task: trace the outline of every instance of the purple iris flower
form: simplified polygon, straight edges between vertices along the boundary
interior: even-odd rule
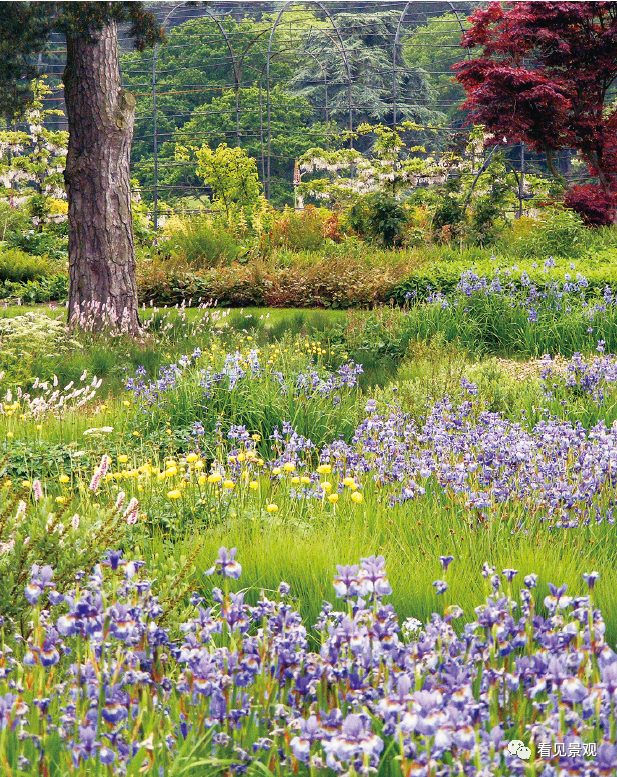
[[[118,686],[114,686],[110,693],[109,689],[106,694],[106,699],[105,706],[101,712],[103,719],[110,723],[115,724],[128,718],[128,707],[130,699],[129,694],[121,690]]]
[[[42,666],[47,667],[52,666],[59,662],[60,656],[57,647],[56,647],[59,641],[59,635],[55,628],[50,628],[47,632],[46,637],[41,648],[40,647],[39,655]]]
[[[436,580],[431,584],[435,587],[437,594],[441,594],[445,593],[446,590],[448,590],[448,585],[445,581],[441,580]]]
[[[360,594],[360,582],[358,577],[359,565],[338,565],[336,567],[338,574],[334,576],[334,587],[336,592],[337,598],[346,598],[349,596],[355,596]]]
[[[565,584],[558,588],[551,583],[548,583],[550,595],[544,598],[544,603],[551,614],[555,613],[557,609],[565,609],[570,606],[573,600],[572,597],[565,595],[568,586]]]
[[[99,759],[103,765],[109,765],[113,763],[116,757],[116,753],[112,750],[106,746],[102,746],[99,751]]]
[[[79,766],[80,760],[87,760],[93,756],[101,745],[100,741],[96,740],[96,730],[91,726],[78,726],[79,740],[74,742],[72,753],[73,762],[76,768]]]
[[[211,576],[215,571],[225,577],[237,579],[241,576],[242,568],[240,564],[235,559],[237,549],[233,548],[229,551],[224,547],[219,548],[219,554],[212,567],[206,571],[206,575]]]
[[[447,571],[448,567],[453,560],[454,560],[454,556],[448,555],[450,556],[439,556],[439,561],[441,562],[444,572]]]
[[[10,693],[8,693],[3,696],[0,696],[0,731],[8,727],[11,723],[11,715],[14,704],[17,700],[18,697]]]
[[[123,552],[120,550],[115,551],[113,550],[107,550],[107,559],[103,560],[101,563],[106,566],[110,567],[112,571],[116,570],[121,566],[126,564],[128,560],[122,559]]]
[[[361,716],[352,713],[347,716],[343,722],[340,734],[334,737],[329,741],[324,742],[324,749],[328,756],[327,764],[336,765],[336,759],[345,762],[350,762],[354,757],[366,754],[377,758],[383,749],[383,740],[369,730]]]
[[[524,577],[524,582],[525,586],[529,589],[536,588],[537,586],[537,581],[538,577],[537,574],[530,574]]]
[[[588,695],[588,691],[579,678],[566,678],[561,685],[561,695],[562,701],[573,703],[581,703]]]
[[[374,594],[378,597],[389,596],[392,592],[386,573],[384,556],[371,556],[367,558],[362,558],[358,576],[361,588],[360,595]]]
[[[57,584],[50,582],[53,575],[53,570],[50,565],[46,565],[41,568],[38,564],[33,564],[31,568],[31,577],[30,581],[25,588],[25,596],[32,605],[36,605],[45,588],[53,587]]]
[[[296,759],[304,763],[308,762],[311,744],[315,741],[323,739],[326,734],[320,726],[316,715],[312,715],[307,719],[300,718],[297,722],[300,729],[299,735],[293,738],[290,743],[290,746]]]
[[[606,743],[601,743],[597,750],[597,757],[595,763],[601,774],[612,774],[617,768],[617,745],[613,745]]]
[[[584,573],[582,576],[584,580],[587,584],[589,588],[589,590],[593,590],[595,584],[599,578],[600,574],[596,571],[589,573]]]

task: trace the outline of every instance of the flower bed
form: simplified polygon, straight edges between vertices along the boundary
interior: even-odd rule
[[[142,563],[124,559],[122,552],[110,551],[89,576],[79,575],[71,593],[57,594],[52,567],[33,565],[25,594],[32,607],[26,643],[16,639],[12,625],[3,622],[0,662],[0,759],[7,774],[91,774],[105,766],[113,775],[153,771],[164,776],[201,768],[206,774],[372,774],[411,775],[500,774],[610,774],[617,768],[614,703],[617,692],[617,655],[604,641],[604,623],[592,600],[597,573],[585,574],[586,592],[570,597],[565,587],[550,586],[546,618],[535,614],[533,594],[538,576],[527,575],[518,602],[511,597],[515,569],[483,568],[487,597],[472,622],[454,627],[463,611],[454,605],[424,625],[412,619],[401,626],[387,598],[391,592],[383,557],[363,558],[359,565],[337,567],[334,586],[343,608],[324,607],[314,628],[320,645],[318,652],[310,651],[305,627],[289,601],[286,582],[274,594],[263,592],[255,607],[247,605],[236,583],[242,572],[235,550],[222,549],[206,575],[219,574],[224,588],[213,588],[210,602],[193,594],[194,616],[182,623],[162,623],[163,611]],[[443,576],[447,578],[451,557],[442,557]],[[564,745],[564,755],[554,754],[556,742]],[[448,584],[441,580],[434,583],[443,592]]]

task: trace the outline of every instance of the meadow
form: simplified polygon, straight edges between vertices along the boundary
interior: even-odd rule
[[[65,331],[62,308],[7,306],[0,314],[2,357],[0,393],[0,763],[6,775],[71,774],[251,775],[610,774],[617,768],[615,697],[617,685],[617,580],[613,514],[617,456],[617,303],[611,287],[598,287],[576,268],[565,278],[549,257],[536,268],[541,281],[504,264],[462,270],[451,290],[405,291],[403,306],[344,311],[225,309],[212,305],[144,306],[142,340]],[[521,740],[530,751],[509,752],[509,740]],[[566,755],[553,752],[555,742],[565,743]]]

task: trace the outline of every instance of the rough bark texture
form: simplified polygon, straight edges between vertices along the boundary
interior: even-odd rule
[[[63,77],[70,135],[69,139],[65,175],[69,207],[69,296],[68,319],[71,325],[89,329],[116,328],[134,334],[140,330],[138,307],[130,189],[130,152],[133,133],[135,97],[122,89],[118,59],[117,28],[112,23],[89,37],[67,37],[67,62]]]

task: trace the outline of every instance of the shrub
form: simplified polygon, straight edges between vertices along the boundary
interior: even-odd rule
[[[397,283],[410,271],[406,264],[376,265],[360,263],[354,258],[343,256],[333,256],[317,262],[310,262],[303,266],[271,267],[257,262],[248,267],[238,265],[227,268],[215,268],[199,273],[168,267],[161,261],[142,262],[138,263],[138,290],[140,302],[159,305],[172,305],[191,300],[193,305],[212,299],[225,306],[241,307],[248,306],[344,308],[370,306],[386,301],[393,293]]]
[[[42,256],[32,256],[18,249],[9,249],[0,253],[0,281],[9,281],[19,283],[31,280],[37,280],[49,275],[50,270],[48,257]]]
[[[505,225],[501,204],[490,196],[484,196],[476,199],[472,209],[469,230],[469,237],[472,243],[476,245],[483,246],[494,243]]]
[[[2,356],[2,370],[6,369],[11,377],[23,380],[28,379],[33,360],[42,357],[60,356],[65,357],[68,352],[81,348],[81,344],[70,336],[63,315],[55,318],[39,313],[29,312],[24,315],[7,318],[0,318],[0,349]]]
[[[64,264],[68,257],[68,220],[59,223],[49,222],[40,230],[29,228],[7,230],[5,238],[8,248],[15,248],[33,255],[45,256],[59,263]]]
[[[526,219],[520,227],[515,226],[514,240],[511,233],[506,234],[503,246],[506,252],[527,258],[535,258],[543,260],[551,256],[577,257],[584,253],[593,239],[593,235],[586,228],[581,216],[573,211],[557,207],[544,208],[539,217],[528,230],[529,223]],[[521,235],[516,237],[518,230],[524,231]]]
[[[392,247],[396,244],[400,244],[401,238],[406,222],[405,210],[395,198],[380,193],[375,195],[371,195],[369,201],[369,212],[367,222],[371,235],[387,247]]]
[[[204,269],[220,264],[229,264],[240,255],[241,248],[230,234],[218,226],[214,226],[210,220],[205,215],[185,222],[176,230],[171,233],[166,243],[162,244],[162,250],[170,255],[173,259],[182,261],[194,269]]]
[[[72,584],[78,571],[91,568],[104,554],[110,545],[120,544],[130,530],[126,514],[116,500],[116,506],[112,501],[102,509],[90,499],[65,499],[61,504],[42,493],[42,486],[26,481],[14,487],[6,478],[0,485],[0,603],[0,617],[13,619],[19,625],[18,630],[25,635],[29,629],[24,615],[29,605],[23,594],[23,584],[35,562],[42,566],[52,563],[56,570],[55,581],[60,592]]]
[[[321,211],[313,206],[307,206],[304,210],[296,211],[286,208],[281,217],[276,219],[270,232],[267,237],[268,248],[284,247],[296,251],[317,251],[322,247],[325,241],[326,222]],[[331,225],[327,228],[331,230]]]
[[[393,197],[380,193],[372,193],[360,197],[348,210],[345,215],[346,224],[357,234],[379,241],[383,245],[388,248],[401,243],[407,220],[407,215],[401,203]]]
[[[617,197],[606,194],[599,186],[588,185],[582,186],[575,186],[567,192],[564,202],[567,208],[571,208],[579,214],[587,226],[607,226],[615,223],[617,204]]]

